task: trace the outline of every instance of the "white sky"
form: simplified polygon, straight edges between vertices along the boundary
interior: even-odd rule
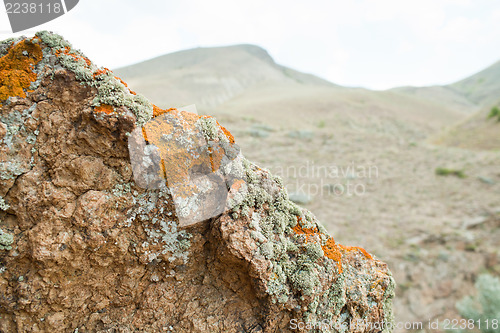
[[[201,46],[214,46],[247,43],[256,44],[265,48],[278,63],[323,77],[337,84],[382,89],[405,85],[427,85],[451,83],[483,69],[500,59],[500,1],[494,0],[269,0],[186,0],[182,1],[152,0],[80,0],[79,4],[66,15],[22,34],[33,35],[36,30],[51,30],[62,35],[99,65],[115,68],[179,50]],[[0,40],[12,36],[5,11],[0,7]]]

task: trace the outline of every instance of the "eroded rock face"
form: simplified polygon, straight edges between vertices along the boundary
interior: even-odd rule
[[[0,209],[0,332],[11,332],[146,332],[287,332],[306,323],[329,323],[323,326],[303,327],[304,331],[359,331],[378,331],[392,321],[393,279],[386,265],[360,249],[338,245],[311,213],[291,203],[280,180],[239,155],[233,156],[223,173],[240,175],[226,182],[225,208],[217,216],[186,226],[181,226],[172,193],[168,186],[156,189],[141,188],[134,181],[128,143],[131,133],[154,117],[176,110],[161,110],[130,90],[107,69],[98,68],[57,35],[41,32],[33,38],[5,41],[0,44]],[[233,143],[231,134],[212,119],[193,115],[198,121],[208,142]],[[366,326],[348,326],[360,319]],[[204,209],[201,200],[194,209]]]

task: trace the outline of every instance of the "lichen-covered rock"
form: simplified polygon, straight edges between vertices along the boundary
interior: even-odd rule
[[[161,110],[127,88],[126,84],[105,68],[99,68],[59,36],[43,31],[34,37],[3,41],[0,47],[0,332],[272,332],[303,331],[379,332],[382,324],[390,331],[394,282],[386,265],[360,248],[352,248],[338,245],[312,214],[291,202],[280,180],[245,159],[239,151],[227,158],[229,148],[234,142],[232,136],[212,118],[170,110]],[[226,192],[223,202],[217,201],[216,215],[187,225],[181,222],[172,183],[182,184],[187,175],[173,163],[164,163],[170,174],[163,187],[145,188],[135,182],[128,141],[136,128],[148,128],[148,121],[170,112],[171,117],[192,118],[191,128],[197,125],[208,145],[205,165],[210,165],[208,172],[218,173]],[[173,130],[162,126],[151,132],[163,140],[173,139]],[[202,210],[210,195],[198,197],[192,211]],[[188,167],[201,165],[192,156],[183,160]]]

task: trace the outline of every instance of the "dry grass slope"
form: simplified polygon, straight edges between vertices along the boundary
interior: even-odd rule
[[[439,144],[467,149],[480,150],[500,150],[500,122],[497,117],[489,117],[492,107],[486,107],[465,119],[461,122],[445,131],[436,137],[432,142]],[[499,105],[500,101],[496,105]]]

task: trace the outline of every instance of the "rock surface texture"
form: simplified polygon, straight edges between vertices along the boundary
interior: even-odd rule
[[[241,156],[232,156],[225,172],[238,175],[229,182],[226,176],[227,203],[217,216],[189,225],[180,225],[170,187],[146,190],[135,184],[128,143],[131,133],[153,118],[170,112],[175,117],[189,117],[191,126],[198,127],[208,141],[222,146],[235,143],[231,135],[212,118],[158,108],[131,90],[108,69],[98,67],[58,35],[42,31],[34,37],[3,41],[0,48],[0,332],[280,332],[299,331],[322,332],[369,332],[390,331],[394,281],[386,265],[363,250],[337,244],[312,214],[291,202],[280,180]],[[200,203],[188,207],[195,211],[204,208]],[[210,157],[210,161],[219,163],[224,157]]]

